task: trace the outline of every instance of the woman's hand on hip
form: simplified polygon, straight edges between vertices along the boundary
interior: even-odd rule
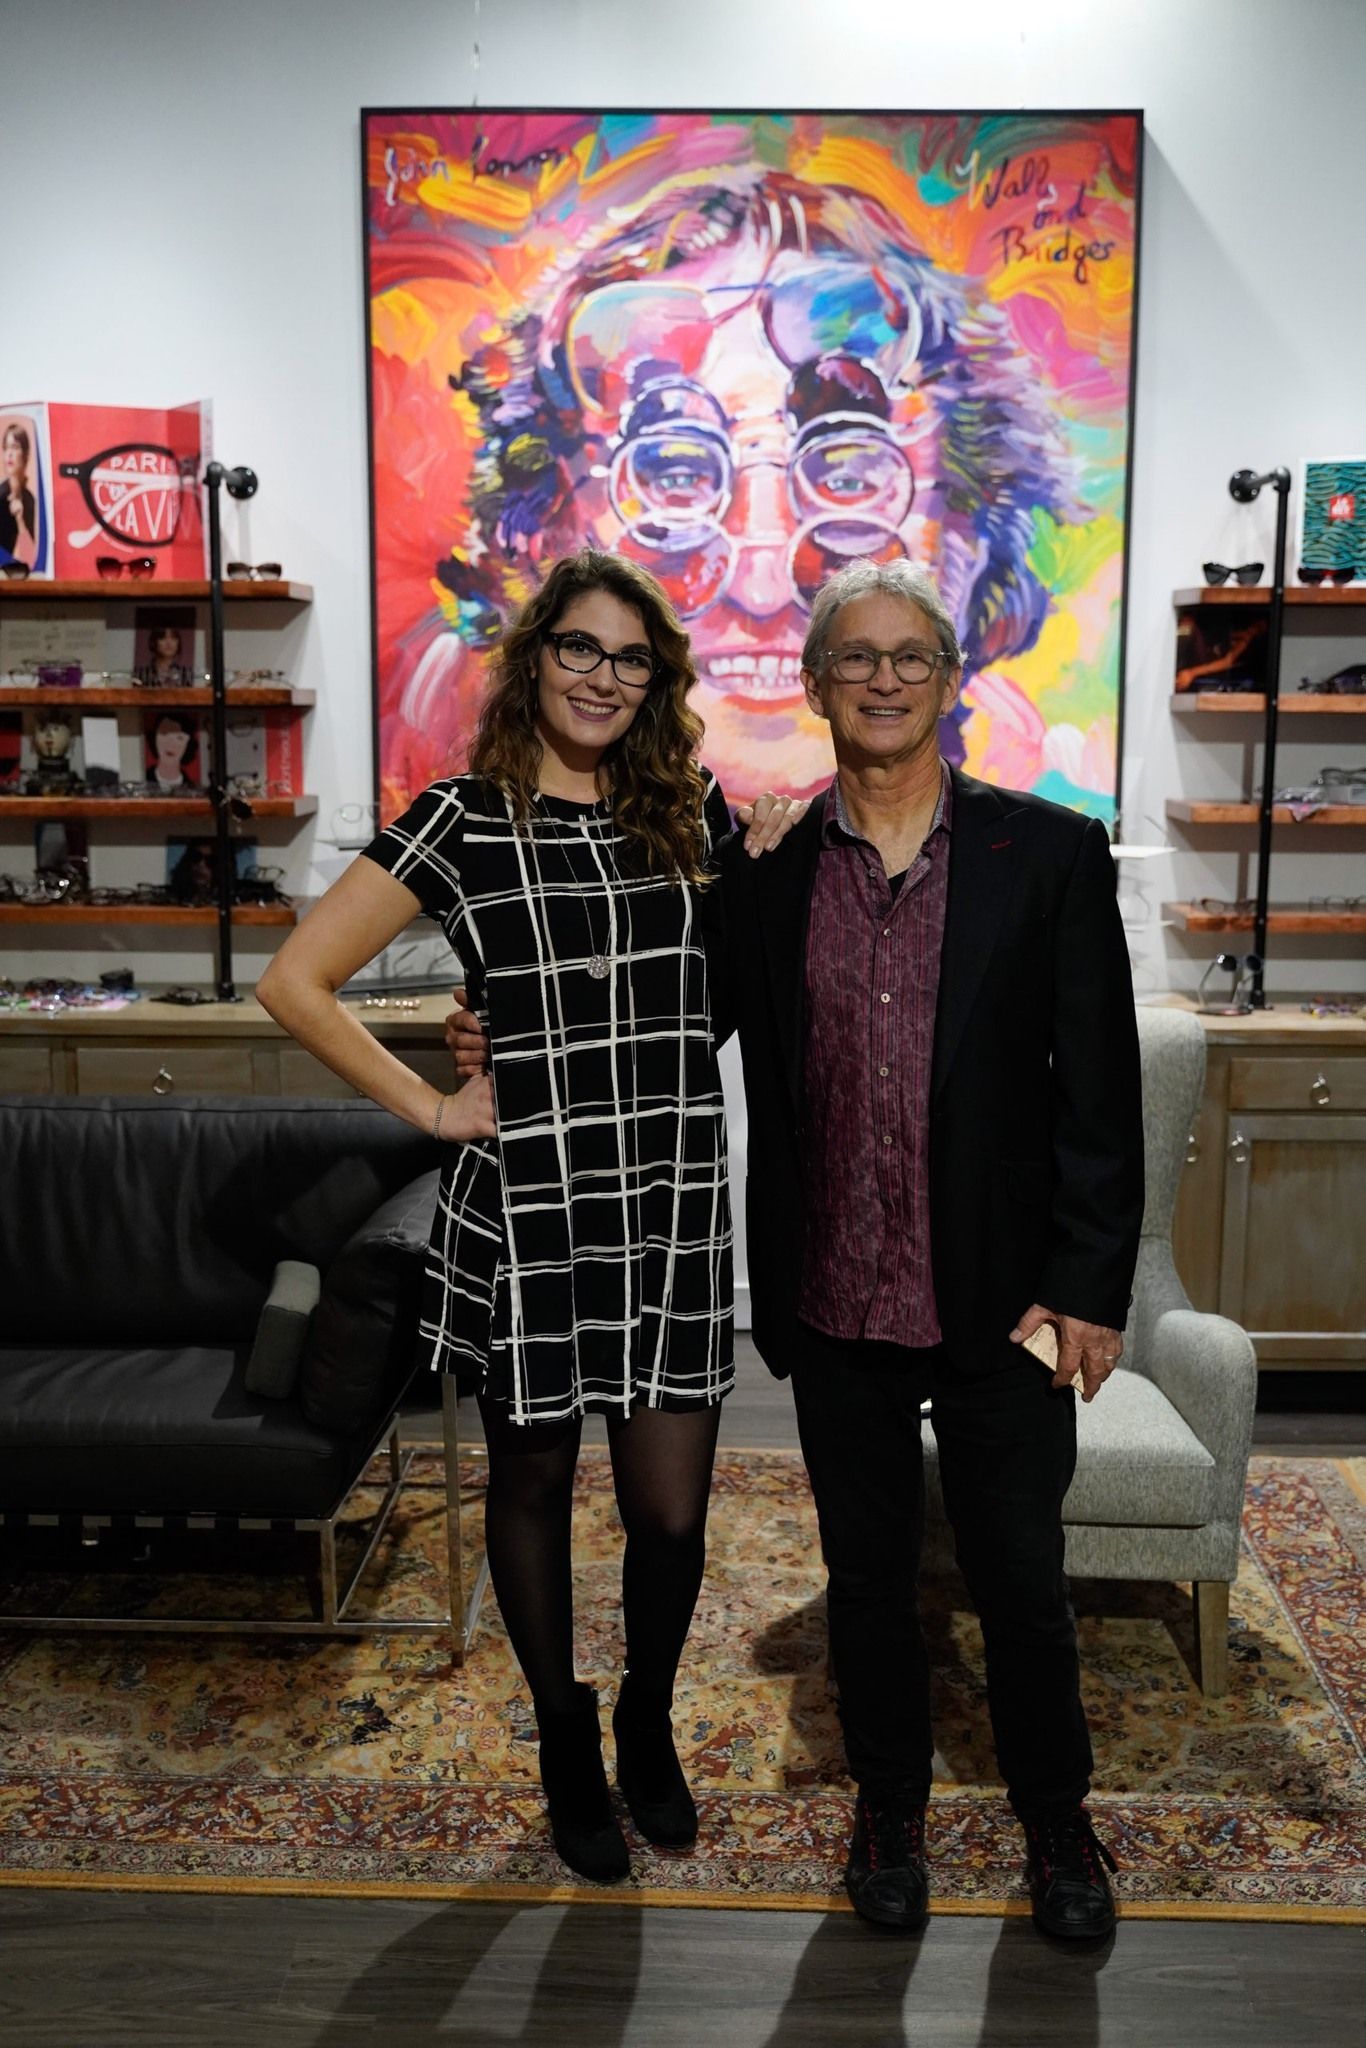
[[[445,1097],[438,1135],[441,1142],[466,1142],[495,1137],[498,1129],[491,1076],[480,1074],[467,1082],[455,1093]]]
[[[467,1007],[466,990],[461,985],[453,988],[453,997],[457,1007],[444,1021],[444,1036],[447,1047],[452,1055],[461,1088],[472,1078],[486,1073],[488,1064],[488,1039],[474,1012]]]

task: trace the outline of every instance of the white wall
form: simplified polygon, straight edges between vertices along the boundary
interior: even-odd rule
[[[364,104],[485,103],[1143,107],[1147,124],[1125,760],[1125,837],[1151,840],[1167,794],[1235,791],[1251,769],[1242,749],[1171,719],[1172,587],[1197,580],[1202,559],[1270,558],[1270,505],[1234,508],[1225,490],[1232,470],[1366,450],[1360,359],[1366,312],[1360,197],[1366,186],[1366,8],[1352,0],[1056,0],[950,8],[902,0],[697,0],[671,7],[640,0],[332,0],[45,0],[0,0],[0,48],[9,200],[0,349],[0,397],[156,403],[210,395],[220,455],[258,468],[262,494],[227,531],[249,560],[278,556],[317,593],[300,641],[299,679],[322,694],[309,728],[308,786],[321,796],[318,829],[291,837],[293,886],[314,891],[337,866],[322,839],[335,804],[370,792],[370,682],[357,110]],[[1237,893],[1240,861],[1226,839],[1206,854],[1178,836],[1176,856],[1144,869],[1149,911],[1131,901],[1139,989],[1191,984],[1208,951],[1157,929],[1151,907],[1166,895]],[[1338,834],[1338,851],[1287,857],[1277,877],[1281,894],[1363,887],[1362,864]],[[1270,987],[1366,987],[1362,948],[1304,960],[1283,941]],[[6,950],[13,972],[92,972],[123,948],[113,931],[106,950]],[[1321,739],[1288,750],[1285,771],[1298,779],[1332,751]],[[205,979],[205,955],[166,951],[158,971]],[[238,978],[249,982],[262,958],[241,945]]]

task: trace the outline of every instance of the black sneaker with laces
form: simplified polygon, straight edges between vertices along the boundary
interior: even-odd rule
[[[1097,1835],[1085,1805],[1022,1820],[1027,1846],[1027,1876],[1035,1925],[1048,1934],[1064,1938],[1095,1939],[1109,1935],[1115,1927],[1114,1901],[1106,1871],[1115,1872],[1119,1865]]]
[[[873,1925],[905,1932],[920,1931],[928,1919],[928,1875],[925,1857],[925,1805],[903,1794],[877,1798],[860,1793],[856,1802],[854,1830],[845,1871],[846,1890],[858,1914]]]

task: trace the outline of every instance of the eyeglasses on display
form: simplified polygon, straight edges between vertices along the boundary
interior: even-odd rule
[[[1358,895],[1322,895],[1309,897],[1308,901],[1310,910],[1357,910],[1366,908],[1366,896]]]
[[[1220,899],[1209,897],[1196,898],[1196,907],[1201,910],[1212,913],[1246,914],[1255,908],[1255,900],[1249,897],[1237,899]]]
[[[1309,585],[1327,584],[1344,587],[1353,580],[1357,572],[1353,566],[1324,567],[1300,564],[1297,572],[1300,582]]]
[[[95,569],[100,580],[117,580],[126,576],[131,580],[147,580],[156,574],[156,563],[153,557],[123,558],[105,555],[95,558]]]
[[[283,574],[281,562],[275,561],[253,565],[238,561],[233,561],[226,564],[224,572],[226,578],[230,580],[279,580]]]
[[[950,657],[941,650],[932,651],[920,648],[907,648],[895,651],[859,646],[850,646],[831,651],[825,658],[824,667],[840,682],[857,685],[870,682],[879,674],[884,661],[889,662],[897,681],[907,684],[924,684],[938,668],[949,665]]]
[[[1230,566],[1213,562],[1206,562],[1202,565],[1206,585],[1220,586],[1231,580],[1242,586],[1252,586],[1260,581],[1265,566],[1263,562],[1247,563],[1242,565]]]
[[[543,635],[560,667],[571,673],[585,675],[593,673],[605,662],[609,664],[617,681],[627,688],[646,689],[657,672],[653,655],[630,648],[610,654],[587,634],[571,631],[562,633],[548,632]]]
[[[1306,677],[1302,679],[1298,687],[1300,691],[1317,694],[1338,694],[1351,695],[1366,694],[1366,663],[1350,664],[1326,678],[1316,681]]]
[[[101,532],[126,545],[145,548],[169,546],[176,540],[188,503],[197,503],[199,457],[179,455],[169,447],[147,443],[122,443],[106,449],[82,462],[60,464],[60,476],[78,482],[94,524],[90,529],[69,534],[70,545],[81,549],[97,539]]]
[[[31,570],[29,565],[17,560],[11,560],[0,565],[0,575],[11,580],[24,580],[30,576]]]

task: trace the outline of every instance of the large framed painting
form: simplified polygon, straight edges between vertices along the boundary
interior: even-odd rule
[[[378,798],[387,819],[427,782],[464,765],[491,643],[555,558],[586,543],[631,555],[660,579],[692,635],[707,759],[733,801],[768,787],[810,794],[831,772],[827,729],[804,701],[798,660],[814,591],[848,560],[907,557],[933,570],[967,650],[967,686],[944,735],[946,753],[973,773],[1112,819],[1118,798],[1142,130],[1138,112],[920,113],[525,111],[368,110],[363,117]]]

